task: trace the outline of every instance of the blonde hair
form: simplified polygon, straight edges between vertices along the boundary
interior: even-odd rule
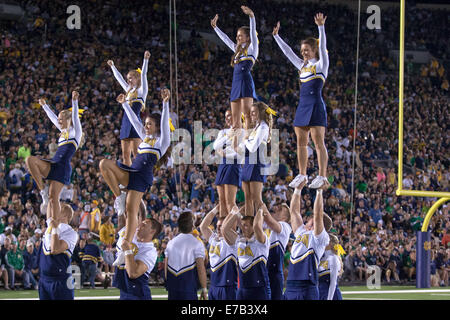
[[[64,109],[66,110],[62,110],[60,113],[66,120],[69,119],[70,121],[69,125],[68,126],[69,128],[72,124],[72,111],[68,109]],[[83,131],[78,145],[78,148],[80,148],[84,145],[85,141],[85,138],[84,133]]]
[[[249,38],[249,40],[243,48],[240,44],[236,49],[236,51],[233,55],[231,59],[231,66],[234,67],[236,63],[235,64],[235,59],[236,59],[243,53],[247,51],[251,43],[250,38],[250,28],[247,26],[243,26],[239,28],[238,31],[240,30],[244,32]]]
[[[341,257],[338,251],[335,247],[340,244],[339,238],[335,235],[333,234],[329,234],[330,241],[329,244],[331,248],[332,253],[336,255],[339,259],[341,267],[340,266],[339,274],[337,275],[341,276],[343,272],[343,262]]]
[[[69,224],[72,219],[74,213],[72,207],[68,204],[64,203],[65,204],[61,204],[61,214],[67,217],[68,218],[68,222]]]
[[[269,106],[263,102],[259,101],[253,104],[253,106],[257,107],[259,111],[259,119],[266,122],[269,127],[269,134],[267,144],[269,144],[271,139],[271,135],[273,126],[273,117],[271,113],[267,112],[267,110]]]
[[[137,88],[141,87],[141,73],[137,70],[131,70],[127,73],[137,78]],[[144,112],[146,108],[145,105],[146,104],[143,104],[141,110],[141,112]],[[130,88],[126,93],[127,96],[132,89],[132,88]]]

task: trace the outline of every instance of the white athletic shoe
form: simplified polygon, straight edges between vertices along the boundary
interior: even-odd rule
[[[297,188],[301,183],[309,181],[308,180],[308,176],[300,174],[293,179],[289,185],[289,187],[293,188]]]
[[[125,262],[125,253],[121,250],[120,249],[117,253],[117,257],[115,261],[114,261],[112,265],[116,267],[124,264]]]
[[[313,189],[317,189],[321,188],[326,184],[328,183],[328,179],[325,177],[321,176],[317,176],[308,187]]]
[[[114,207],[119,216],[123,215],[125,213],[126,199],[126,193],[124,192],[122,192],[120,196],[115,198]]]
[[[48,184],[47,186],[46,184],[44,189],[40,191],[40,195],[41,195],[43,201],[42,205],[46,207],[48,205],[49,199],[49,189]]]

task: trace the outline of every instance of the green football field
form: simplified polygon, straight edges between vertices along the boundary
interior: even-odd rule
[[[350,287],[340,287],[344,300],[450,300],[450,287],[422,289],[418,289],[413,286],[383,286],[379,289],[369,289],[364,286],[354,286]],[[111,288],[109,289],[98,288],[94,289],[85,289],[75,290],[75,300],[115,300],[119,299],[119,293],[118,289]],[[38,300],[38,294],[36,290],[30,291],[21,290],[15,291],[7,291],[0,289],[0,300]],[[161,287],[151,287],[152,299],[157,300],[167,300],[167,291]]]

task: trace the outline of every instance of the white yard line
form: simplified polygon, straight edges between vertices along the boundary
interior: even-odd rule
[[[402,290],[378,290],[372,289],[374,290],[360,291],[341,291],[342,294],[380,294],[395,293],[393,294],[402,293],[434,293],[432,292],[439,293],[444,293],[449,292],[450,294],[450,289],[432,289]]]

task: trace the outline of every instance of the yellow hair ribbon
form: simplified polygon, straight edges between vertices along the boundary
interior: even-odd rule
[[[343,248],[340,244],[335,244],[334,246],[334,250],[336,251],[338,255],[342,256],[346,254],[345,250]]]
[[[80,118],[83,113],[84,113],[85,109],[78,109],[78,114]],[[68,109],[68,110],[72,112],[72,107]]]
[[[267,107],[265,111],[266,111],[266,113],[273,115],[271,116],[276,116],[277,114],[277,112],[271,108],[269,107]]]
[[[142,72],[143,71],[139,68],[137,68],[136,70],[140,75]]]
[[[172,119],[170,117],[169,120],[170,131],[174,131],[175,129],[175,128],[172,123]]]

